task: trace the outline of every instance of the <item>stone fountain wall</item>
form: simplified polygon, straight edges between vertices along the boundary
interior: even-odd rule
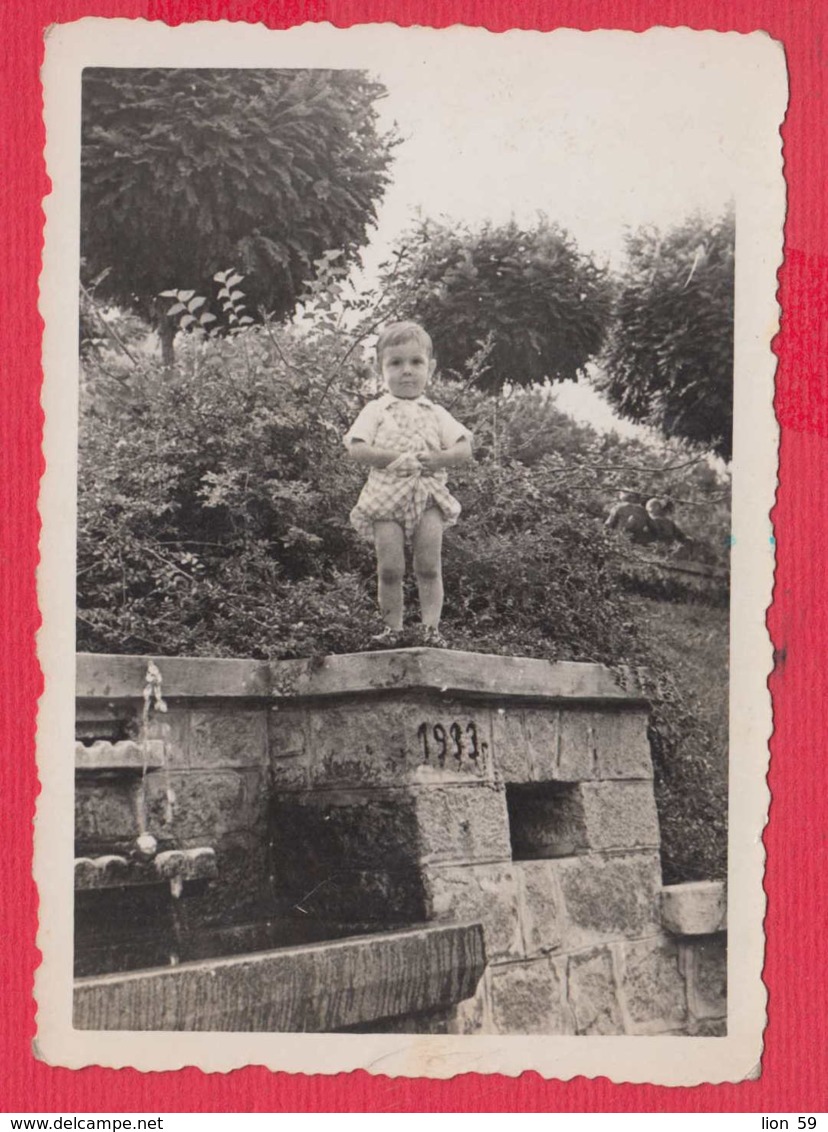
[[[150,885],[149,868],[135,868],[134,847],[139,828],[139,791],[145,795],[145,829],[156,839],[160,858],[174,850],[213,850],[215,860],[209,883],[188,884],[183,911],[190,929],[220,927],[273,914],[267,839],[269,794],[267,702],[257,697],[217,694],[227,671],[236,671],[234,662],[223,662],[217,682],[202,681],[200,663],[195,662],[195,683],[185,689],[195,695],[169,697],[166,713],[151,712],[146,744],[142,735],[142,691],[146,662],[134,664],[134,658],[80,657],[78,671],[75,815],[75,857],[103,864],[112,856],[130,860],[129,877],[137,882],[129,893],[119,893],[119,910],[111,916],[113,877],[90,882],[76,863],[76,886],[87,890],[75,903],[80,947],[115,947],[151,936],[158,919],[158,892]],[[111,680],[121,674],[118,687]]]
[[[473,997],[434,1020],[433,1028],[454,1033],[640,1034],[725,1032],[724,894],[716,884],[662,888],[645,701],[621,689],[603,667],[430,650],[404,650],[269,664],[244,661],[158,659],[168,712],[153,715],[146,737],[162,749],[147,777],[151,831],[163,846],[215,848],[218,875],[187,906],[208,925],[287,911],[310,922],[349,924],[361,932],[422,923],[482,923],[488,965]],[[138,728],[146,658],[83,656],[78,667],[78,717],[81,737],[103,749]],[[123,850],[125,831],[134,829],[134,804],[123,786],[81,777],[77,791],[79,853]],[[396,1019],[389,1029],[428,1028],[429,1022]]]

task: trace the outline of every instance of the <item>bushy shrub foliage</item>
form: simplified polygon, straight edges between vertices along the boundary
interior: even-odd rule
[[[364,650],[377,630],[374,551],[350,527],[348,517],[364,477],[345,457],[341,436],[378,385],[360,345],[377,321],[378,304],[359,303],[356,329],[342,331],[341,290],[334,301],[319,283],[303,330],[270,324],[237,327],[225,337],[211,337],[201,328],[180,335],[174,366],[165,368],[137,352],[130,363],[108,346],[85,355],[80,446],[78,573],[78,646],[91,651],[279,658]],[[461,522],[446,534],[444,631],[453,647],[548,658],[605,662],[625,680],[642,680],[654,703],[653,730],[661,794],[677,809],[706,832],[670,856],[668,877],[722,874],[724,803],[704,780],[705,761],[717,757],[668,673],[661,668],[629,603],[618,567],[618,540],[602,528],[607,502],[627,470],[612,472],[618,443],[567,421],[544,391],[532,390],[494,399],[483,394],[474,378],[487,359],[482,350],[464,380],[438,381],[433,395],[475,431],[477,459],[451,476],[453,489],[463,503]],[[680,749],[684,777],[677,786],[674,764]],[[336,269],[320,266],[335,284]],[[416,621],[416,602],[410,594],[409,611]],[[677,796],[688,782],[693,795]]]

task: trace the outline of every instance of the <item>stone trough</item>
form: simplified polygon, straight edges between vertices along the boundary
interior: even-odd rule
[[[473,995],[485,967],[481,927],[477,925],[414,929],[185,964],[176,967],[78,979],[75,994],[75,1028],[90,1029],[299,1032],[341,1031],[376,1024],[380,1028],[404,1017],[426,1031],[447,1027],[450,1008]]]

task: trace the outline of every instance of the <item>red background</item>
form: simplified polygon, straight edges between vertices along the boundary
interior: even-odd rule
[[[698,1111],[811,1112],[828,1110],[825,973],[828,968],[828,901],[826,894],[827,800],[824,747],[828,701],[823,651],[828,643],[822,553],[828,447],[828,390],[825,375],[828,328],[828,231],[826,227],[826,97],[828,8],[818,0],[535,0],[358,0],[342,3],[332,0],[4,0],[0,14],[0,102],[2,254],[0,301],[2,376],[0,383],[0,791],[9,818],[0,868],[3,922],[0,1059],[0,1110],[57,1112],[148,1111]],[[785,45],[790,77],[790,105],[783,131],[788,195],[784,267],[779,276],[783,321],[779,339],[776,408],[782,429],[780,487],[774,515],[779,558],[769,626],[780,660],[771,682],[775,715],[770,782],[773,798],[766,837],[768,910],[765,979],[771,996],[761,1080],[739,1084],[676,1089],[612,1084],[607,1079],[548,1082],[531,1072],[517,1079],[464,1075],[445,1082],[393,1079],[358,1073],[329,1077],[277,1074],[258,1068],[208,1076],[195,1069],[163,1074],[93,1068],[77,1071],[50,1068],[32,1058],[37,893],[31,880],[32,822],[36,792],[34,735],[40,676],[35,657],[38,480],[41,472],[40,352],[41,322],[36,308],[42,234],[41,198],[48,188],[42,157],[41,94],[38,77],[44,27],[89,15],[145,18],[175,24],[201,19],[231,19],[284,27],[298,22],[327,20],[341,26],[374,20],[439,26],[459,22],[500,30],[515,27],[549,30],[556,27],[644,29],[655,24],[747,32],[762,28]]]

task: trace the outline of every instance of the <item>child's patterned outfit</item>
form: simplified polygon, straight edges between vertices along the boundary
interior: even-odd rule
[[[351,523],[360,535],[373,542],[375,521],[394,520],[404,528],[406,542],[410,542],[426,509],[430,506],[439,508],[446,526],[455,524],[462,508],[446,487],[447,474],[445,469],[399,474],[392,465],[384,469],[372,468],[356,505],[350,515]],[[348,448],[356,440],[373,446],[409,453],[446,450],[465,437],[471,439],[471,433],[445,409],[424,396],[411,400],[398,398],[388,393],[365,406],[343,440]]]

